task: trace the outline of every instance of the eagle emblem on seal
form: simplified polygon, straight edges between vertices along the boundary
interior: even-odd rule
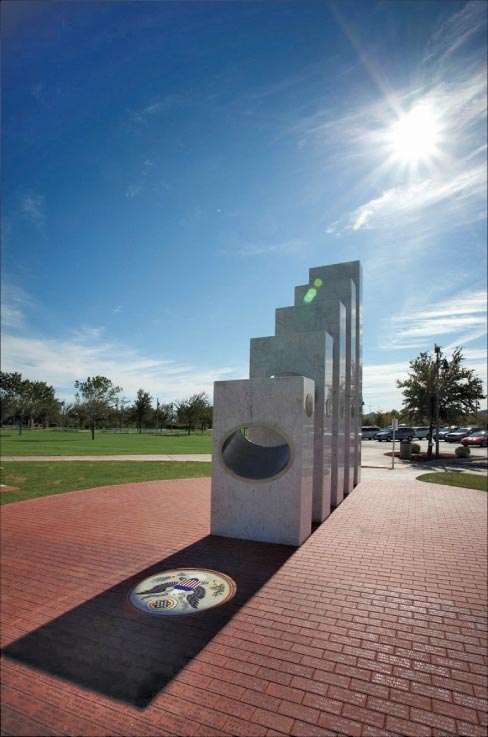
[[[138,594],[141,598],[146,599],[162,593],[170,593],[171,590],[175,593],[186,592],[186,600],[193,609],[198,609],[199,603],[205,596],[205,590],[198,578],[183,578],[176,582],[174,580],[158,584],[149,589],[138,592]]]

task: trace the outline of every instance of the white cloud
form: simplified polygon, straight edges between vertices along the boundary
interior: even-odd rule
[[[20,197],[20,211],[29,221],[39,229],[41,229],[45,221],[45,198],[41,195],[32,192],[23,194]]]
[[[424,231],[440,227],[439,218],[443,215],[443,227],[451,227],[454,220],[457,226],[480,220],[486,215],[486,166],[480,165],[467,170],[458,172],[456,176],[439,179],[420,179],[406,185],[387,189],[382,195],[363,204],[327,228],[327,233],[352,231],[356,231],[362,228],[383,230],[387,229],[411,227],[422,222]],[[434,222],[425,216],[434,214],[434,207],[438,216]]]
[[[365,365],[363,368],[363,391],[364,411],[369,412],[371,406],[371,411],[375,411],[379,409],[382,411],[389,410],[394,408],[399,409],[402,403],[402,395],[401,390],[396,387],[396,380],[406,380],[408,373],[408,365],[405,361],[396,363],[375,365]]]
[[[17,329],[23,326],[24,318],[22,311],[20,309],[6,305],[2,305],[1,312],[1,320],[3,328],[4,327]]]
[[[25,324],[25,320],[26,312],[32,309],[34,305],[33,301],[24,290],[11,284],[2,284],[1,295],[1,302],[0,315],[2,328],[8,328],[16,330],[23,328]]]
[[[161,401],[170,401],[203,391],[212,396],[214,381],[229,378],[237,378],[236,370],[229,367],[216,368],[179,363],[172,360],[147,358],[125,344],[105,340],[102,329],[82,329],[67,339],[17,336],[4,331],[2,335],[2,368],[6,371],[20,371],[25,378],[42,380],[55,387],[60,397],[69,401],[74,397],[74,380],[96,375],[104,375],[123,388],[123,394],[130,399],[135,398],[138,388],[143,388]]]
[[[394,89],[383,83],[377,68],[374,77],[382,94],[372,101],[353,100],[339,110],[335,101],[323,100],[313,113],[302,117],[287,133],[297,134],[301,142],[311,136],[317,149],[323,149],[324,164],[353,168],[357,175],[348,192],[348,201],[343,199],[336,211],[329,209],[329,221],[324,230],[329,235],[369,230],[403,229],[406,235],[430,234],[478,221],[486,216],[486,59],[481,44],[470,45],[471,36],[486,27],[486,5],[470,2],[459,12],[453,14],[431,39],[428,54],[430,61],[423,60],[417,72],[415,85]],[[395,151],[391,141],[392,126],[416,106],[431,109],[437,128],[436,142],[430,157],[423,165],[402,161],[401,151]]]
[[[464,291],[454,295],[450,299],[429,304],[418,305],[415,309],[406,310],[394,315],[385,323],[388,336],[383,345],[383,349],[425,348],[432,345],[436,342],[440,343],[445,337],[449,342],[449,349],[454,346],[463,345],[485,335],[487,330],[486,312],[487,294],[485,290]]]
[[[140,172],[138,178],[138,180],[130,184],[127,188],[124,195],[128,198],[132,198],[136,196],[140,193],[153,169],[155,169],[156,165],[154,161],[150,158],[146,158],[141,166]]]
[[[146,105],[136,110],[127,110],[128,118],[129,122],[135,125],[139,126],[147,123],[150,119],[159,114],[166,113],[188,104],[187,98],[177,94],[168,94],[162,98]]]
[[[127,188],[125,192],[125,196],[128,198],[132,198],[136,196],[140,191],[142,187],[142,185],[138,183],[139,184],[132,184]]]
[[[396,385],[397,380],[403,381],[408,378],[409,370],[409,361],[375,365],[364,365],[363,370],[363,390],[364,412],[375,411],[379,410],[384,411],[401,408],[403,401],[402,391]],[[487,378],[486,349],[463,349],[464,365],[469,369],[474,370],[477,376],[483,381],[486,394]],[[456,346],[443,349],[444,355],[449,357]],[[481,404],[486,407],[486,399]]]
[[[449,17],[432,37],[425,60],[426,62],[430,61],[434,58],[439,62],[446,61],[449,56],[461,49],[472,36],[483,31],[486,26],[486,3],[474,1],[469,2],[458,12]]]

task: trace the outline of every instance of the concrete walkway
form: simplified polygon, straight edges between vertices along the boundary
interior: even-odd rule
[[[330,735],[424,737],[486,734],[486,493],[418,482],[399,474],[385,480],[365,479],[299,549],[209,536],[210,479],[156,481],[71,492],[7,505],[2,512],[2,664],[3,690],[2,735],[180,735],[186,737],[237,735],[256,737],[279,735],[322,737]],[[160,618],[133,611],[126,599],[135,583],[154,573],[187,565],[225,572],[237,583],[237,594],[226,605],[190,616]]]

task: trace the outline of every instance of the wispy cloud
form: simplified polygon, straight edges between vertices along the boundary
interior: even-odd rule
[[[138,195],[142,190],[151,171],[155,168],[155,164],[153,160],[149,158],[146,158],[143,163],[139,174],[136,182],[132,183],[127,187],[125,192],[125,196],[130,199]]]
[[[442,343],[444,337],[449,341],[448,350],[457,345],[463,345],[484,336],[487,331],[486,313],[487,297],[486,291],[480,290],[475,292],[464,291],[454,296],[450,299],[432,304],[425,304],[414,309],[394,315],[387,321],[386,330],[388,335],[382,347],[389,350],[394,349],[415,348],[420,349],[432,346],[434,342]]]
[[[31,192],[20,195],[19,201],[21,214],[35,226],[38,230],[42,230],[45,222],[45,199],[42,195]]]
[[[467,3],[459,12],[455,13],[446,20],[431,38],[425,57],[426,62],[435,59],[440,62],[444,62],[452,55],[463,47],[476,34],[482,32],[486,25],[486,3],[477,1]]]
[[[400,409],[403,401],[403,393],[396,385],[397,380],[403,381],[408,378],[410,368],[408,361],[371,365],[365,365],[363,369],[363,399],[365,412],[392,409]],[[486,349],[463,349],[464,365],[468,368],[475,371],[476,375],[482,380],[486,394],[487,378]],[[444,354],[449,358],[457,345],[443,348]],[[483,405],[486,406],[486,399]]]
[[[26,312],[32,309],[33,305],[33,301],[22,288],[7,283],[3,283],[1,291],[1,309],[0,314],[2,329],[12,329],[16,330],[24,328],[25,324]]]
[[[347,95],[331,99],[315,100],[315,108],[298,115],[287,130],[287,135],[296,136],[299,148],[311,140],[317,153],[322,151],[324,167],[343,166],[345,171],[355,171],[355,177],[344,195],[328,203],[327,234],[353,236],[357,231],[401,227],[407,236],[439,232],[446,228],[476,222],[486,216],[486,57],[483,47],[486,24],[486,3],[472,2],[451,16],[431,37],[426,55],[410,78],[413,82],[392,88],[380,66],[372,66],[374,58],[358,46],[358,39],[349,38],[379,90],[377,97],[347,99]],[[430,110],[436,123],[436,141],[429,161],[406,163],[392,141],[392,127],[416,106]],[[342,20],[341,25],[349,37],[350,24]],[[471,43],[475,34],[480,34],[475,44]]]
[[[129,123],[138,126],[147,124],[150,120],[158,115],[164,114],[180,108],[188,104],[188,99],[181,95],[177,94],[168,94],[161,98],[151,101],[135,110],[128,109],[127,112]]]
[[[408,375],[408,364],[405,362],[392,363],[373,365],[365,365],[363,368],[363,391],[364,411],[369,412],[371,406],[371,411],[375,411],[379,408],[383,410],[387,409],[400,408],[402,401],[401,391],[396,387],[396,380],[405,380]]]
[[[479,165],[464,171],[460,171],[454,178],[430,179],[426,178],[401,186],[388,189],[381,196],[364,203],[327,227],[326,232],[331,233],[354,231],[362,229],[386,229],[411,227],[423,221],[423,230],[442,227],[452,227],[453,220],[457,226],[481,220],[486,216],[486,166]],[[438,217],[435,223],[425,219],[426,213],[435,209]],[[442,223],[438,222],[440,215],[445,216]]]
[[[123,387],[124,394],[131,400],[135,397],[138,389],[142,387],[152,395],[163,401],[169,401],[203,391],[212,396],[214,380],[237,377],[236,370],[229,367],[218,368],[179,363],[170,359],[155,359],[144,356],[127,345],[107,339],[103,330],[97,328],[80,330],[65,339],[17,336],[5,331],[2,335],[3,371],[19,371],[27,378],[43,380],[55,387],[62,398],[70,400],[74,397],[74,380],[99,374],[109,377],[114,383]]]
[[[136,184],[130,184],[127,188],[125,192],[125,196],[128,198],[132,198],[136,196],[141,190],[142,186],[141,182]]]

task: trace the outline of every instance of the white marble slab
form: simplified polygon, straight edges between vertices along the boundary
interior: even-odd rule
[[[326,400],[329,399],[328,408],[331,404],[333,340],[327,332],[308,332],[252,339],[250,346],[250,378],[263,378],[286,374],[307,376],[315,381],[315,393],[313,503],[312,520],[320,523],[330,515],[331,505],[332,415],[325,411]]]
[[[313,380],[300,376],[278,378],[254,378],[247,380],[216,382],[214,388],[213,457],[211,504],[211,534],[299,546],[311,533],[313,485],[314,400],[315,388]],[[247,439],[241,432],[241,427],[249,427]]]
[[[333,372],[331,426],[332,430],[331,441],[331,507],[337,506],[344,499],[345,419],[346,350],[346,307],[339,299],[333,299],[290,307],[276,309],[275,332],[277,336],[289,336],[296,333],[305,333],[325,331],[333,338]]]
[[[317,278],[314,286],[306,285],[295,287],[295,302],[297,306],[327,301],[341,300],[346,309],[345,362],[344,419],[344,494],[350,493],[354,487],[354,466],[357,459],[357,424],[355,412],[355,407],[357,402],[356,389],[355,359],[356,349],[355,335],[356,289],[354,281],[350,278],[335,279],[329,283],[324,273],[324,278],[319,280],[321,284],[317,285]]]
[[[357,485],[361,478],[361,430],[363,406],[362,401],[362,267],[360,261],[345,262],[324,266],[309,268],[309,285],[313,286],[317,279],[323,282],[322,289],[318,289],[317,299],[321,299],[321,293],[329,292],[334,284],[342,280],[352,279],[354,283],[356,292],[355,351],[355,359],[352,355],[351,374],[351,382],[356,391],[352,391],[351,422],[351,433],[355,435],[354,444],[353,486]]]

